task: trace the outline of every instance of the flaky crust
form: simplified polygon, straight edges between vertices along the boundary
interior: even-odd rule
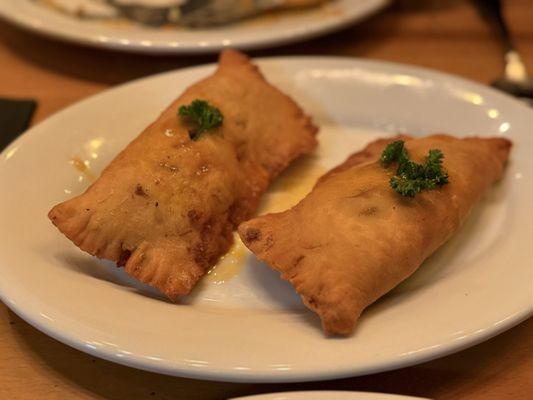
[[[390,188],[389,181],[392,171],[383,168],[378,160],[382,150],[391,139],[374,142],[320,179],[310,194],[292,209],[281,213],[264,215],[241,224],[238,231],[243,241],[260,259],[265,261],[294,286],[306,305],[320,316],[325,334],[349,335],[353,330],[357,320],[364,309],[414,272],[424,260],[453,235],[465,219],[473,206],[494,181],[500,178],[512,144],[504,138],[475,138],[459,139],[446,135],[434,135],[418,139],[402,136],[411,157],[421,163],[430,149],[440,148],[445,154],[444,165],[449,174],[450,183],[436,190],[422,192],[413,199],[402,197]]]
[[[217,71],[211,76],[190,87],[112,161],[99,178],[85,193],[55,206],[48,214],[52,222],[81,249],[95,256],[115,261],[134,277],[159,289],[172,299],[189,293],[198,280],[230,247],[233,229],[256,209],[259,199],[271,180],[299,155],[310,152],[315,148],[317,127],[290,98],[268,83],[245,55],[228,49],[222,53]],[[191,103],[195,99],[203,99],[220,109],[224,117],[223,125],[216,132],[204,133],[198,141],[190,141],[187,128],[177,116],[179,106]]]

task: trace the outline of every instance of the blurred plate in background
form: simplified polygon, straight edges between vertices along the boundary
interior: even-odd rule
[[[318,7],[296,11],[283,11],[261,16],[235,24],[209,29],[190,29],[179,27],[170,27],[152,28],[120,20],[99,20],[81,19],[58,11],[32,0],[2,0],[0,4],[0,16],[17,25],[40,34],[68,41],[91,46],[133,52],[158,54],[207,53],[216,52],[225,47],[244,49],[263,48],[285,44],[326,34],[354,23],[372,14],[388,4],[390,0],[335,0]]]

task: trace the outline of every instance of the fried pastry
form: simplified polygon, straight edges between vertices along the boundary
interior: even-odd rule
[[[49,213],[49,217],[59,230],[83,250],[98,257],[114,261],[134,277],[157,288],[174,300],[189,293],[200,278],[231,247],[232,231],[256,209],[261,195],[273,179],[299,155],[311,152],[316,146],[316,128],[295,102],[266,81],[255,65],[243,54],[227,49],[221,55],[218,68],[214,74],[190,87],[108,165],[97,181],[81,195],[57,205]],[[211,132],[205,132],[198,138],[192,135],[187,121],[177,116],[178,109],[200,99],[219,109],[223,116],[223,124]]]
[[[357,320],[364,309],[413,273],[426,259],[455,233],[476,203],[491,184],[501,177],[511,146],[510,142],[503,138],[471,138],[459,139],[444,134],[415,139],[402,136],[409,155],[417,162],[424,160],[430,149],[440,149],[444,155],[443,165],[448,174],[449,183],[435,189],[421,192],[413,198],[401,196],[391,188],[389,181],[393,173],[379,161],[381,153],[390,140],[380,140],[371,144],[363,151],[352,156],[345,162],[319,179],[312,192],[298,204],[285,212],[264,215],[240,224],[239,233],[246,246],[290,282],[301,296],[305,305],[319,315],[325,333],[331,335],[349,335],[354,329]]]

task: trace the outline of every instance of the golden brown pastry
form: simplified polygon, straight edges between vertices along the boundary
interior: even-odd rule
[[[369,145],[365,150],[352,156],[344,163],[321,178],[309,195],[293,208],[281,213],[264,215],[241,224],[238,231],[244,243],[262,260],[266,262],[294,286],[306,305],[320,316],[325,334],[350,335],[363,310],[414,272],[422,262],[454,234],[465,219],[473,206],[494,181],[500,178],[512,144],[504,138],[474,138],[458,139],[444,134],[417,139],[404,138],[410,158],[421,163],[430,149],[440,149],[444,154],[444,167],[449,175],[449,183],[435,190],[423,191],[413,198],[403,197],[390,187],[389,180],[394,171],[383,167],[379,161],[382,150],[391,140],[380,140]]]
[[[96,182],[81,195],[55,206],[48,215],[52,222],[81,249],[95,256],[115,261],[134,277],[159,289],[172,299],[188,293],[200,278],[228,249],[232,241],[232,231],[256,209],[260,197],[269,184],[293,159],[315,149],[317,128],[292,100],[267,82],[245,55],[228,49],[222,53],[217,71],[211,76],[190,87],[112,161]],[[205,132],[195,141],[190,138],[188,123],[177,116],[178,107],[189,104],[196,99],[201,99],[218,108],[224,116],[223,125],[212,132]]]

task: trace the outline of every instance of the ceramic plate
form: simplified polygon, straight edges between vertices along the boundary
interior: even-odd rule
[[[477,208],[460,232],[412,277],[365,312],[353,336],[345,339],[325,339],[316,316],[305,308],[288,283],[242,248],[238,248],[180,305],[169,303],[155,292],[127,277],[121,269],[80,252],[51,225],[45,214],[55,204],[83,191],[104,166],[187,86],[212,72],[215,66],[205,66],[158,75],[115,88],[70,107],[30,130],[0,155],[0,293],[3,301],[24,319],[51,336],[82,351],[126,365],[167,374],[215,380],[268,382],[317,380],[367,374],[422,362],[471,346],[513,326],[530,315],[533,307],[531,240],[533,232],[533,159],[529,153],[533,147],[533,112],[524,105],[489,88],[443,74],[406,66],[338,58],[301,57],[264,59],[258,62],[268,79],[289,93],[313,116],[321,128],[319,149],[314,157],[297,162],[268,193],[263,209],[284,209],[307,191],[319,174],[336,165],[371,140],[404,131],[419,135],[445,131],[459,135],[504,135],[516,143],[504,178]]]
[[[34,0],[2,0],[0,4],[0,16],[20,26],[44,35],[91,46],[136,52],[165,54],[198,53],[216,52],[224,47],[230,47],[243,49],[262,48],[284,44],[318,36],[337,30],[363,19],[385,6],[390,0],[335,0],[323,6],[305,11],[278,13],[274,15],[267,15],[239,23],[219,28],[190,30],[181,28],[150,28],[121,21],[82,20],[59,12]]]
[[[304,392],[290,392],[266,394],[242,397],[233,400],[423,400],[423,398],[379,393],[361,392],[335,391],[306,391]]]

